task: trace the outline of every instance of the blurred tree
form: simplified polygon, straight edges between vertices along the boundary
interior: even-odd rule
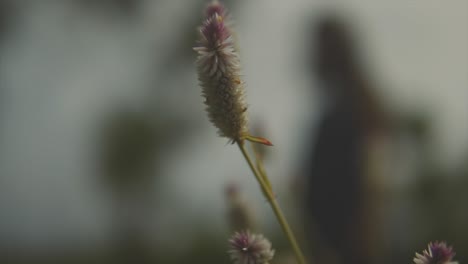
[[[103,182],[112,193],[114,204],[114,211],[113,224],[116,236],[115,240],[117,249],[116,253],[121,255],[120,260],[124,263],[151,263],[151,257],[154,251],[153,246],[146,233],[154,212],[152,195],[156,185],[158,176],[155,171],[160,161],[160,156],[168,147],[173,146],[185,135],[186,127],[175,120],[161,121],[144,112],[119,111],[115,113],[105,122],[101,132],[101,141],[100,170],[103,177]]]

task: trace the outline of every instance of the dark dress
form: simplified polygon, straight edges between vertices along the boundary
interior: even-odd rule
[[[345,263],[363,263],[355,249],[358,242],[359,224],[358,224],[364,173],[364,150],[363,135],[353,107],[346,102],[338,102],[328,109],[320,123],[315,144],[311,149],[308,173],[306,204],[309,215],[316,225],[319,241],[325,247],[333,249]]]

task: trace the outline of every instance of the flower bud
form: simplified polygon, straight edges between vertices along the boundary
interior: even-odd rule
[[[263,235],[257,234],[253,234],[248,231],[243,231],[241,232],[236,232],[229,241],[230,245],[230,250],[228,251],[234,264],[266,264],[273,259],[274,254],[274,250],[271,249],[271,244]]]

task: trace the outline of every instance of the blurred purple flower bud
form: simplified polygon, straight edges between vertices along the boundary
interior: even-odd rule
[[[415,264],[455,264],[458,262],[453,262],[452,260],[455,255],[455,253],[452,248],[448,246],[445,242],[439,242],[435,241],[437,242],[432,242],[428,244],[428,249],[423,251],[422,254],[416,253],[414,260],[413,260]]]
[[[274,250],[271,249],[271,243],[265,238],[260,234],[253,234],[248,231],[244,231],[240,232],[236,232],[229,241],[230,245],[230,250],[228,251],[232,260],[234,264],[266,264],[273,259],[274,254]]]
[[[245,200],[243,196],[239,186],[233,183],[228,185],[226,189],[227,207],[227,219],[229,223],[230,230],[234,231],[239,230],[256,230],[257,224],[255,216],[254,211],[249,203]]]

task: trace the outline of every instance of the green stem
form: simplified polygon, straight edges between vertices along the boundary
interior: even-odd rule
[[[256,163],[256,168],[259,174],[260,174],[270,190],[272,190],[272,187],[263,165],[263,161],[261,156],[259,154],[257,147],[259,145],[253,144],[251,144],[252,150],[254,154]]]
[[[241,151],[249,166],[260,185],[262,191],[266,197],[271,206],[276,217],[283,231],[287,237],[293,249],[299,264],[306,264],[305,258],[287,221],[273,194],[272,190],[255,168],[255,167],[248,153],[245,148],[243,141],[236,141]]]

